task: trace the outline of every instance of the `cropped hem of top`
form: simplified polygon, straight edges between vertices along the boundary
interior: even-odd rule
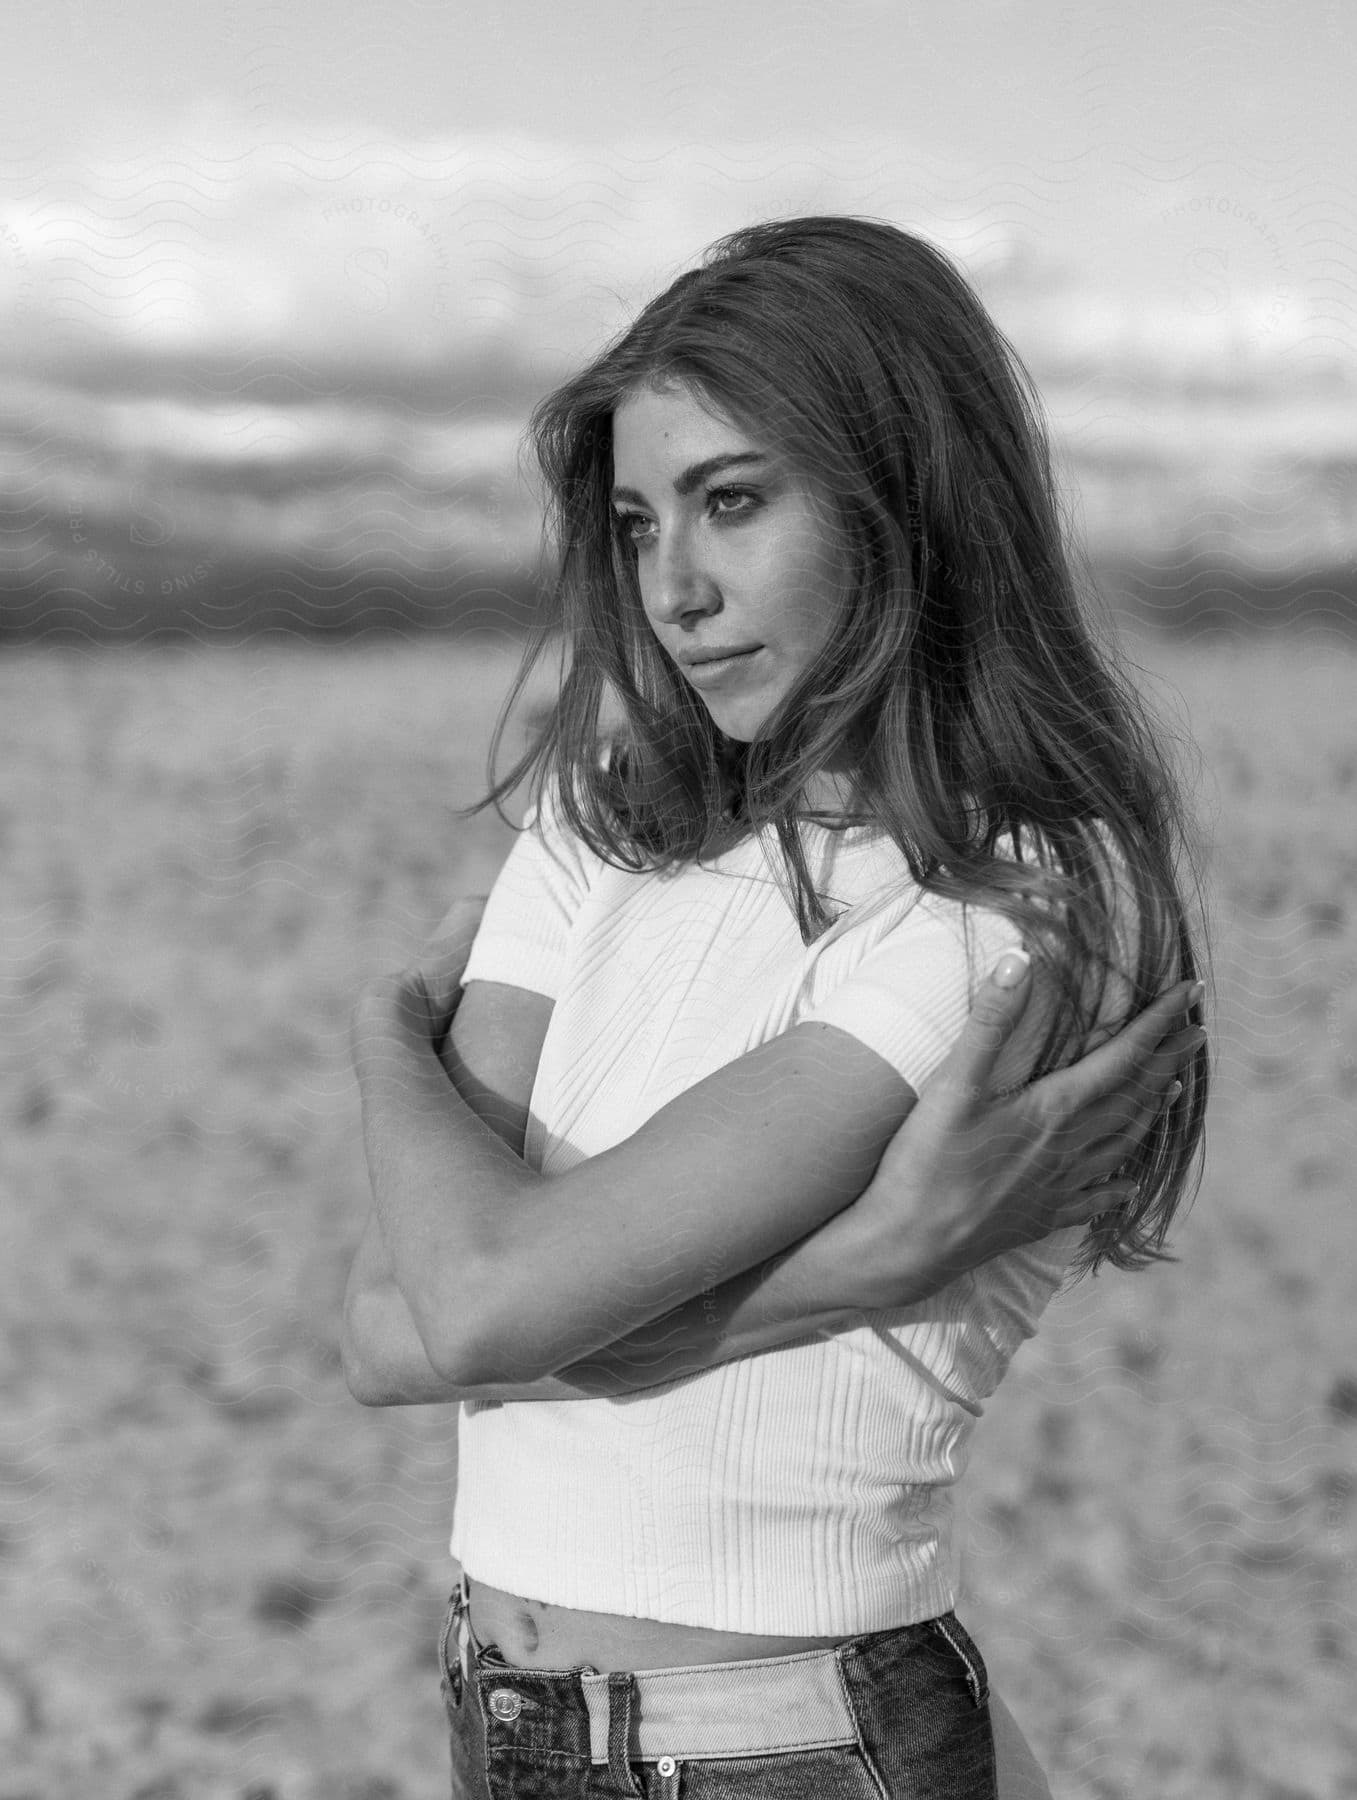
[[[1062,1279],[1082,1233],[1075,1228],[993,1259],[923,1302],[621,1397],[563,1403],[465,1403],[459,1410],[459,1466],[451,1549],[472,1578],[555,1605],[738,1632],[831,1637],[892,1628],[942,1614],[955,1602],[957,1549],[952,1490],[965,1468],[973,1423]],[[960,1033],[977,981],[1021,938],[1009,919],[922,892],[884,832],[805,825],[802,836],[816,889],[843,913],[813,945],[802,943],[774,836],[750,838],[709,861],[642,873],[609,867],[562,825],[548,795],[517,840],[491,893],[465,976],[531,988],[555,1002],[532,1096],[524,1159],[545,1173],[561,1172],[623,1140],[694,1083],[798,1023],[821,1020],[850,1032],[889,1062],[917,1093]]]

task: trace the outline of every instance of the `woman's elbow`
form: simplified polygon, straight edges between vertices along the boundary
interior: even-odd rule
[[[535,1327],[535,1308],[526,1300],[530,1285],[503,1263],[487,1258],[473,1267],[464,1264],[452,1277],[431,1270],[424,1281],[402,1292],[431,1369],[452,1387],[467,1388],[528,1382],[554,1373],[562,1358],[553,1359]]]
[[[389,1381],[384,1377],[378,1345],[373,1337],[370,1320],[363,1318],[363,1300],[351,1298],[345,1306],[340,1341],[341,1366],[346,1386],[352,1398],[363,1406],[374,1407],[390,1404]]]
[[[473,1387],[497,1379],[496,1374],[484,1372],[495,1368],[499,1361],[496,1335],[483,1310],[470,1304],[470,1293],[476,1292],[476,1285],[458,1281],[457,1291],[451,1294],[436,1292],[410,1299],[409,1305],[416,1331],[429,1364],[436,1376],[453,1388]]]
[[[528,1345],[521,1342],[507,1342],[502,1334],[487,1332],[480,1336],[465,1336],[427,1351],[431,1364],[442,1378],[460,1388],[472,1389],[529,1383],[556,1372],[546,1359],[536,1356]]]
[[[340,1344],[341,1366],[346,1386],[352,1398],[361,1405],[373,1407],[387,1403],[377,1372],[369,1358],[365,1356],[346,1311]]]
[[[460,1372],[467,1360],[467,1347],[458,1336],[422,1325],[393,1284],[389,1288],[350,1292],[344,1308],[340,1341],[341,1367],[350,1396],[364,1406],[377,1407],[408,1403],[411,1378],[416,1378],[421,1391],[429,1386],[431,1373],[448,1389],[464,1385]]]
[[[452,1275],[431,1272],[421,1291],[410,1290],[405,1297],[430,1364],[440,1377],[455,1386],[469,1388],[529,1382],[553,1374],[565,1357],[552,1357],[551,1346],[544,1343],[536,1306],[532,1302],[532,1283],[522,1268],[502,1256],[488,1254],[473,1264],[464,1264]]]
[[[375,1380],[369,1371],[361,1369],[355,1370],[346,1359],[344,1369],[346,1385],[352,1398],[364,1407],[377,1408],[395,1404],[395,1397],[388,1392],[386,1385]]]
[[[442,1342],[426,1346],[430,1361],[441,1376],[458,1386],[470,1389],[530,1383],[553,1375],[570,1357],[555,1356],[539,1339],[521,1305],[507,1305],[497,1310],[489,1307],[478,1313],[462,1312],[456,1331],[445,1335]]]

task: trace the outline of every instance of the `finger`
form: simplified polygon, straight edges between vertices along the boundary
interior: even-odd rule
[[[438,940],[424,947],[411,966],[411,974],[419,978],[428,990],[431,999],[436,1005],[451,1004],[451,998],[461,986],[471,947],[469,942],[456,940]]]
[[[1147,1004],[1131,1023],[1132,1027],[1142,1027],[1151,1031],[1157,1022],[1171,1022],[1179,1014],[1186,1016],[1199,1002],[1204,993],[1203,983],[1185,978],[1164,989]]]
[[[1084,1190],[1057,1208],[1058,1223],[1054,1229],[1112,1223],[1117,1216],[1136,1203],[1140,1197],[1139,1185],[1128,1179],[1111,1179],[1094,1188]]]
[[[433,935],[420,949],[407,972],[410,977],[417,978],[427,994],[431,1016],[444,1030],[456,1005],[468,961],[476,938],[485,901],[485,896],[464,896],[454,901]]]
[[[446,959],[454,959],[460,954],[464,962],[476,937],[486,902],[487,896],[461,896],[453,902],[420,953],[421,960],[429,958],[442,962]]]
[[[1180,1081],[1186,1078],[1190,1060],[1207,1041],[1207,1034],[1204,1028],[1195,1025],[1185,1027],[1165,1037],[1132,1076],[1128,1084],[1128,1092],[1152,1103],[1157,1096],[1162,1099],[1164,1090],[1175,1080]]]
[[[997,1060],[1027,1006],[1032,987],[1030,958],[1024,950],[1006,951],[979,989],[963,1029],[927,1086],[942,1086],[963,1106],[986,1096]]]
[[[1151,1131],[1161,1124],[1183,1091],[1183,1081],[1175,1079],[1151,1102],[1145,1102],[1119,1129],[1114,1135],[1104,1140],[1098,1147],[1100,1164],[1109,1162],[1114,1169],[1129,1160],[1141,1146]]]
[[[1184,980],[1158,994],[1135,1018],[1120,1026],[1099,1024],[1086,1042],[1085,1055],[1107,1043],[1120,1040],[1127,1031],[1134,1032],[1134,1042],[1154,1042],[1157,1034],[1172,1031],[1185,1020],[1193,1025],[1192,1013],[1205,991],[1200,983]]]
[[[1182,1085],[1176,1082],[1128,1116],[1123,1110],[1113,1118],[1084,1116],[1070,1131],[1067,1167],[1086,1185],[1109,1177],[1133,1158],[1150,1134],[1166,1116],[1177,1097]]]
[[[1186,1010],[1193,983],[1183,982],[1166,991],[1112,1037],[1074,1063],[1046,1078],[1051,1102],[1071,1113],[1144,1078],[1145,1070],[1157,1066],[1156,1058],[1177,1016]],[[1201,1033],[1200,1026],[1188,1028]]]
[[[1141,1027],[1152,1032],[1157,1022],[1166,1022],[1166,1028],[1176,1021],[1192,1023],[1191,1016],[1204,995],[1204,985],[1198,981],[1189,979],[1177,982],[1157,995],[1131,1023],[1133,1027]]]
[[[446,929],[459,929],[464,927],[468,921],[478,921],[488,901],[488,895],[476,894],[458,896],[451,902],[443,920],[438,928],[440,932]]]
[[[1146,1110],[1161,1104],[1170,1083],[1186,1075],[1185,1063],[1206,1037],[1200,1027],[1189,1027],[1164,1039],[1138,1062],[1128,1069],[1120,1086],[1108,1094],[1096,1096],[1082,1107],[1083,1120],[1107,1132],[1118,1130],[1131,1123]]]
[[[1083,1129],[1099,1137],[1120,1135],[1134,1148],[1183,1085],[1189,1059],[1207,1039],[1201,1027],[1188,1027],[1162,1040],[1156,1050],[1131,1072],[1120,1090],[1085,1106],[1079,1119]]]
[[[1102,1025],[1088,1042],[1082,1059],[1068,1067],[1084,1072],[1090,1092],[1110,1091],[1120,1083],[1134,1079],[1138,1072],[1155,1068],[1169,1069],[1194,1032],[1201,1036],[1201,1027],[1183,1022],[1193,984],[1181,983],[1156,998],[1134,1018],[1117,1028]]]
[[[418,960],[422,965],[442,964],[459,959],[464,962],[469,955],[477,933],[471,925],[464,928],[440,926],[439,931],[422,946],[418,954]]]
[[[488,899],[487,895],[470,895],[457,897],[450,905],[447,912],[433,934],[434,939],[450,936],[459,936],[469,931],[474,935]]]

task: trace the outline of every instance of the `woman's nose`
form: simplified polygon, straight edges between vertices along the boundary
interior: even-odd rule
[[[681,534],[675,534],[667,544],[662,539],[657,548],[644,597],[649,612],[658,622],[673,623],[690,614],[705,614],[717,610],[721,604],[719,588],[711,573]]]

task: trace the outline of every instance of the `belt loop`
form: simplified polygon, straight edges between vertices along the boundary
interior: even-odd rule
[[[605,1765],[609,1760],[611,1715],[610,1696],[610,1677],[587,1665],[579,1673],[589,1719],[591,1765]]]
[[[458,1590],[454,1588],[439,1645],[440,1672],[446,1677],[454,1702],[460,1707],[466,1678],[465,1664],[461,1651],[461,1619],[460,1596]],[[453,1667],[449,1660],[449,1641],[455,1630],[457,1634],[459,1645],[459,1659],[457,1667]]]
[[[635,1793],[629,1760],[633,1699],[635,1688],[632,1674],[627,1671],[613,1671],[608,1676],[609,1719],[608,1724],[608,1759],[609,1771],[621,1794]]]
[[[456,1628],[461,1672],[464,1684],[470,1682],[470,1642],[471,1630],[469,1614],[469,1585],[464,1569],[460,1576],[459,1585],[456,1591]]]

